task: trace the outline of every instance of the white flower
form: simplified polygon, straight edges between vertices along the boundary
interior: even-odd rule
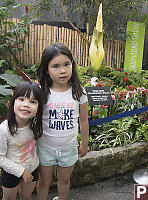
[[[132,104],[131,107],[132,111],[134,108],[134,104]]]
[[[98,78],[96,77],[92,77],[91,80],[91,85],[96,86],[97,84]]]
[[[126,101],[129,97],[129,93],[127,93],[126,97]]]

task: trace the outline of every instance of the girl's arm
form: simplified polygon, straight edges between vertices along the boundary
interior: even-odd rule
[[[23,173],[25,169],[24,167],[23,167],[11,160],[6,157],[8,149],[8,147],[9,137],[7,133],[6,134],[7,130],[6,129],[0,128],[0,167],[2,167],[5,171],[18,177],[20,177]]]
[[[80,104],[80,109],[79,113],[80,111],[79,118],[80,130],[82,137],[82,141],[79,148],[79,157],[81,157],[85,156],[88,151],[89,134],[89,130],[88,117],[88,104],[86,101],[84,104]]]

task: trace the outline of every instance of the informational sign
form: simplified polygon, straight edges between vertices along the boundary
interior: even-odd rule
[[[108,87],[86,87],[86,90],[88,99],[88,103],[93,106],[94,105],[109,105],[113,104],[112,98],[111,95],[110,88]]]
[[[125,52],[124,69],[126,71],[141,71],[142,69],[143,51],[144,47],[145,29],[145,24],[143,23],[131,21],[128,21],[127,24],[127,32],[126,45]]]

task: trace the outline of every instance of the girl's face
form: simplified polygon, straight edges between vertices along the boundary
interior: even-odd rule
[[[38,109],[38,101],[35,99],[34,98],[32,91],[29,98],[28,98],[25,96],[21,96],[16,99],[15,98],[14,107],[14,111],[16,119],[16,123],[17,122],[19,128],[21,128],[27,126],[27,125],[29,121],[29,119],[33,118],[36,114]]]
[[[48,65],[48,73],[51,79],[52,79],[52,83],[53,83],[52,87],[57,87],[57,88],[65,86],[65,87],[68,86],[68,82],[70,79],[72,75],[72,64],[71,60],[65,55],[61,54],[57,56],[50,61]]]

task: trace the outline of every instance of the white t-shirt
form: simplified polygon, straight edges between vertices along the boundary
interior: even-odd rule
[[[45,106],[44,105],[43,120],[43,133],[42,137],[38,140],[38,144],[46,146],[50,149],[55,150],[62,150],[70,148],[76,139],[77,139],[78,129],[79,105],[85,103],[87,100],[87,95],[82,95],[80,99],[80,102],[76,100],[73,99],[72,94],[72,90],[70,87],[70,89],[64,92],[56,92],[52,90],[49,91],[51,92],[49,95],[48,100]]]
[[[18,177],[19,177],[23,174],[24,170],[24,169],[28,169],[31,173],[38,167],[39,163],[39,159],[36,152],[36,142],[35,142],[33,133],[29,126],[27,126],[23,128],[19,128],[14,136],[11,135],[8,128],[8,123],[6,119],[5,121],[0,124],[0,167],[2,167],[5,171]]]

